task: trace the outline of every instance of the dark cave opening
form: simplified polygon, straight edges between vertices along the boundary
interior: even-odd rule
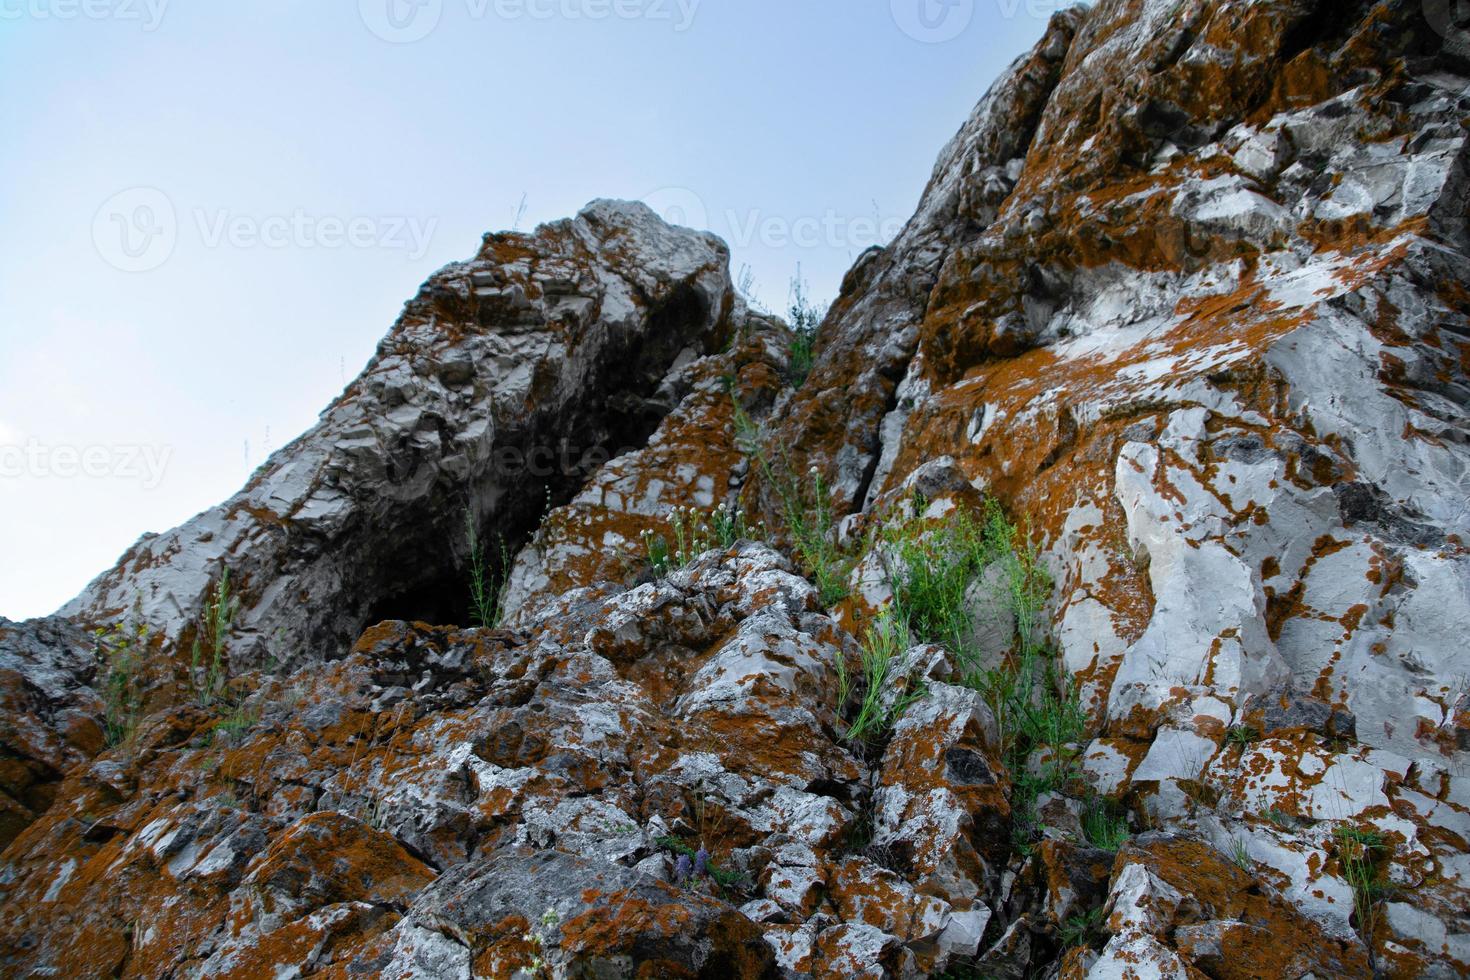
[[[498,587],[509,571],[505,566],[534,535],[549,510],[570,503],[606,461],[645,445],[678,399],[659,396],[660,386],[679,353],[696,340],[707,344],[719,338],[694,338],[694,326],[709,321],[710,300],[687,283],[650,311],[647,327],[615,342],[596,365],[583,390],[598,394],[556,411],[543,408],[498,434],[495,451],[498,462],[477,476],[474,486],[436,487],[429,498],[412,504],[421,513],[410,525],[421,529],[411,540],[377,541],[360,566],[361,584],[356,594],[365,597],[361,628],[386,620],[420,621],[440,625],[471,626],[474,619],[466,515],[470,514],[482,545],[488,579]]]

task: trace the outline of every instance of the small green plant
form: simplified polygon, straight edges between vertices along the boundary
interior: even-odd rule
[[[734,396],[732,384],[733,428],[735,445],[743,455],[753,458],[762,458],[764,453],[761,441],[762,437],[760,427]]]
[[[504,582],[509,573],[510,565],[509,555],[503,538],[499,542],[500,556],[501,581],[497,582],[495,576],[490,569],[484,546],[479,535],[473,513],[466,507],[465,514],[465,538],[468,553],[472,626],[492,629],[498,627],[502,617],[500,600]]]
[[[982,526],[966,511],[956,511],[940,524],[929,524],[920,517],[926,505],[922,496],[915,495],[911,502],[916,516],[910,520],[887,525],[880,533],[888,575],[895,597],[917,636],[923,641],[943,644],[960,659],[964,670],[973,672],[980,653],[975,647],[973,624],[967,594],[972,582],[996,556]]]
[[[1069,773],[1076,768],[1071,765],[1076,751],[1075,744],[1084,738],[1086,721],[1075,686],[1070,679],[1059,677],[1052,663],[1046,663],[1044,683],[1034,699],[1035,707],[1023,713],[1023,730],[1033,743],[1047,748],[1056,764],[1066,764]]]
[[[386,832],[388,828],[389,819],[392,814],[391,801],[386,793],[379,788],[374,787],[369,789],[364,801],[359,808],[360,818],[363,822],[375,830]]]
[[[696,557],[714,547],[713,532],[701,513],[690,507],[676,508],[670,521],[675,541],[675,548],[672,555],[675,567],[685,567]]]
[[[238,743],[249,729],[253,727],[259,719],[255,713],[249,710],[242,704],[238,704],[231,707],[227,713],[218,721],[214,725],[210,733],[216,733],[222,736],[231,744]]]
[[[1386,887],[1378,882],[1377,857],[1386,847],[1385,838],[1378,832],[1344,825],[1334,829],[1338,859],[1345,878],[1354,895],[1354,910],[1360,934],[1371,949],[1376,928],[1376,914],[1379,903],[1387,893]]]
[[[1230,845],[1230,854],[1232,862],[1243,871],[1251,872],[1254,866],[1245,839],[1236,837],[1232,839]]]
[[[747,891],[751,886],[751,882],[748,876],[742,872],[724,869],[709,864],[706,869],[707,873],[724,895],[736,891]]]
[[[649,530],[645,530],[642,535],[647,560],[650,567],[656,576],[663,577],[675,570],[675,566],[666,537]]]
[[[697,887],[705,882],[712,883],[719,894],[723,897],[733,892],[748,891],[751,886],[748,876],[741,872],[720,868],[713,861],[707,849],[702,845],[696,849],[674,835],[664,835],[657,838],[655,842],[661,848],[676,856],[675,871],[675,881],[682,887]]]
[[[835,518],[828,489],[817,467],[813,466],[809,471],[811,486],[809,499],[792,480],[786,481],[785,489],[778,488],[783,501],[786,523],[799,559],[816,585],[822,604],[830,608],[849,596],[848,580],[853,562],[835,543]]]
[[[1037,552],[994,500],[987,500],[980,516],[959,508],[937,520],[926,517],[928,502],[917,493],[911,500],[910,518],[889,524],[878,534],[896,608],[918,642],[940,643],[954,655],[964,682],[983,693],[999,725],[1002,752],[1013,777],[1013,841],[1024,854],[1038,826],[1034,803],[1042,793],[1065,789],[1076,774],[1075,744],[1085,736],[1086,718],[1075,683],[1060,669],[1042,636],[1043,608],[1052,586]],[[971,605],[973,585],[984,575],[997,602],[1015,619],[1012,644],[1009,650],[982,650]],[[1040,771],[1029,771],[1028,759],[1035,750],[1046,750]]]
[[[797,276],[791,281],[790,325],[794,335],[788,349],[788,380],[794,388],[800,389],[809,377],[814,361],[814,350],[818,329],[826,312],[811,303],[806,293],[806,284],[800,277],[799,266]]]
[[[1262,734],[1256,729],[1247,725],[1235,725],[1226,730],[1226,744],[1242,748],[1260,740]]]
[[[1385,845],[1385,839],[1382,834],[1378,832],[1344,825],[1335,829],[1334,836],[1341,842],[1348,842],[1370,850],[1379,850]]]
[[[708,523],[714,541],[719,547],[727,549],[739,541],[753,537],[752,530],[747,524],[745,511],[739,507],[732,509],[722,502],[709,514]]]
[[[848,579],[855,559],[836,544],[836,520],[829,491],[816,465],[808,469],[809,485],[804,487],[784,453],[775,461],[767,451],[760,428],[736,399],[733,405],[735,440],[740,451],[758,466],[765,482],[777,495],[791,548],[803,571],[816,584],[822,603],[830,608],[849,596]]]
[[[1059,928],[1058,937],[1064,949],[1071,949],[1090,945],[1099,937],[1103,908],[1099,905],[1085,912],[1077,913],[1069,917]]]
[[[1011,798],[1012,820],[1012,842],[1023,856],[1029,856],[1034,835],[1046,828],[1037,811],[1037,801],[1042,795],[1065,790],[1076,772],[1069,760],[1049,760],[1033,770],[1026,767],[1024,758],[1015,757],[1011,760],[1013,773]]]
[[[908,648],[908,630],[889,609],[865,630],[862,657],[864,694],[857,714],[848,727],[844,737],[851,741],[864,742],[874,740],[887,732],[907,708],[926,694],[922,686],[910,686],[888,705],[884,704],[889,687],[895,683],[894,664]]]
[[[136,730],[143,705],[143,683],[144,651],[148,646],[149,630],[143,623],[132,627],[118,626],[96,629],[95,634],[95,650],[101,677],[100,691],[103,703],[103,726],[107,744],[114,747],[126,742]]]
[[[1278,829],[1285,830],[1291,828],[1291,817],[1279,809],[1273,807],[1262,812],[1260,816]]]
[[[740,540],[764,536],[764,524],[748,525],[745,510],[722,503],[706,513],[691,507],[674,507],[668,523],[675,540],[672,547],[665,536],[649,530],[644,531],[642,537],[648,562],[655,574],[661,577],[687,565],[700,555],[715,548],[727,549]]]
[[[859,813],[857,819],[849,824],[842,845],[842,852],[849,854],[863,854],[868,853],[874,842],[875,830],[872,813],[865,811]]]
[[[955,655],[966,682],[984,693],[999,723],[1004,749],[1017,751],[1046,746],[1056,761],[1064,758],[1069,744],[1082,738],[1086,720],[1074,686],[1060,675],[1041,636],[1042,611],[1051,586],[1035,548],[1028,545],[994,500],[988,500],[980,518],[964,510],[953,511],[939,523],[923,519],[927,501],[917,495],[912,502],[913,518],[886,527],[882,534],[894,596],[917,640],[942,644]],[[1009,652],[980,650],[969,599],[971,586],[983,572],[992,575],[992,588],[1015,621],[1014,648]],[[1005,653],[999,667],[984,668],[985,654]]]
[[[655,838],[655,843],[665,850],[676,855],[684,855],[692,858],[697,851],[675,835],[669,834]]]
[[[838,688],[836,704],[836,713],[840,717],[844,712],[851,693],[851,678],[848,669],[846,651],[839,648],[834,661],[834,666],[837,679]]]
[[[1001,564],[1003,597],[1016,622],[1017,649],[1006,665],[985,675],[979,686],[988,693],[1002,730],[1002,740],[1051,747],[1059,757],[1064,745],[1080,738],[1086,724],[1075,687],[1068,678],[1061,677],[1040,636],[1042,610],[1052,583],[1040,565],[1036,549],[1024,543],[1016,527],[1007,520],[997,504],[989,500],[985,520],[985,536]]]
[[[202,626],[193,641],[190,676],[194,685],[196,699],[201,707],[210,708],[220,698],[228,681],[227,641],[234,617],[238,610],[238,602],[231,590],[229,569],[225,567],[205,603]]]
[[[981,516],[960,508],[938,521],[925,520],[927,501],[918,493],[911,499],[912,518],[887,525],[880,534],[887,573],[896,600],[919,640],[942,644],[956,655],[970,685],[996,695],[994,707],[1015,708],[1033,692],[1044,647],[1038,638],[1041,610],[1051,585],[1034,550],[1022,543],[1019,532],[993,500],[987,501]],[[994,677],[986,678],[981,664],[987,651],[980,650],[969,596],[973,583],[989,568],[997,598],[1016,620],[1016,647],[1014,661]],[[1013,712],[1005,711],[1004,723]]]
[[[1036,801],[1042,793],[1050,791],[1053,781],[1048,774],[1036,775],[1022,769],[1013,771],[1010,803],[1012,812],[1011,831],[1011,842],[1021,856],[1026,859],[1032,855],[1034,837],[1044,828],[1037,811]]]
[[[546,932],[555,929],[560,923],[560,916],[553,907],[548,907],[541,917],[537,926],[526,933],[523,938],[534,950],[529,968],[532,977],[541,977],[546,975],[546,964],[544,958],[547,943]]]
[[[1118,851],[1131,836],[1125,815],[1115,812],[1112,806],[1100,798],[1094,798],[1084,811],[1082,819],[1083,834],[1091,846],[1113,852]]]

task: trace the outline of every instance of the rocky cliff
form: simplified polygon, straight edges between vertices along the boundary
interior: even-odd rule
[[[748,308],[730,286],[727,248],[710,236],[666,226],[643,206],[605,201],[529,235],[489,235],[475,259],[438,272],[409,304],[360,378],[235,497],[171,532],[144,538],[55,618],[0,626],[0,972],[13,976],[760,977],[1451,977],[1470,971],[1470,423],[1469,50],[1449,4],[1358,0],[1103,0],[1055,16],[1042,40],[995,83],[940,157],[918,211],[891,245],[862,255],[818,331],[810,371],[791,327]]]

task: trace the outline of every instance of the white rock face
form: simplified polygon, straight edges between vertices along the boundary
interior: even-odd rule
[[[1131,931],[1150,933],[1163,932],[1171,929],[1181,905],[1185,903],[1186,897],[1167,883],[1161,880],[1142,864],[1129,864],[1114,879],[1109,897],[1108,916],[1108,930],[1116,934]]]
[[[783,438],[864,503],[891,500],[909,477],[936,459],[1031,521],[1055,581],[1052,634],[1093,718],[1080,766],[1090,784],[1163,827],[1239,842],[1260,879],[1336,937],[1358,930],[1336,832],[1357,827],[1385,836],[1375,873],[1405,883],[1446,927],[1443,937],[1399,914],[1388,939],[1425,972],[1470,970],[1452,951],[1470,935],[1470,921],[1454,910],[1470,892],[1461,835],[1433,829],[1470,816],[1448,777],[1470,764],[1470,691],[1463,657],[1470,619],[1470,300],[1470,163],[1462,121],[1470,110],[1464,64],[1436,56],[1445,35],[1402,21],[1396,68],[1374,61],[1376,28],[1345,11],[1327,38],[1290,5],[1117,1],[1098,4],[1071,32],[1065,62],[1034,123],[1021,165],[1006,166],[973,137],[995,118],[996,101],[984,103],[957,142],[970,157],[944,156],[920,218],[949,223],[932,247],[908,234],[855,269],[828,324],[814,376],[842,386],[860,407],[841,412],[815,395],[797,397]],[[1257,731],[1262,700],[1309,697],[1344,725],[1275,719],[1276,730]],[[1163,976],[1182,968],[1170,954],[1112,948],[1092,968],[1107,976],[1133,956]],[[1267,96],[1258,82],[1312,67],[1339,80]],[[881,276],[902,267],[923,294],[901,305]],[[870,605],[886,598],[861,565],[853,581]],[[1212,926],[1193,937],[1202,952],[1228,934]],[[1306,49],[1260,42],[1296,32]]]

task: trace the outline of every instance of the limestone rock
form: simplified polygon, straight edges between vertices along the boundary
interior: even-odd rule
[[[0,626],[0,973],[65,976],[501,976],[514,974],[834,977],[1455,976],[1470,970],[1470,691],[1462,655],[1470,628],[1470,378],[1470,65],[1456,33],[1410,2],[1104,0],[1055,15],[1037,46],[1004,72],[940,156],[917,213],[891,245],[860,255],[819,333],[809,378],[790,384],[790,329],[734,297],[723,244],[612,201],[526,235],[489,236],[477,257],[431,277],[355,383],[233,499],[173,531],[143,539],[57,618]],[[913,636],[873,700],[885,724],[855,739],[865,625],[894,601],[883,522],[941,520],[988,497],[1017,519],[1052,583],[1038,608],[1000,601],[1008,565],[990,559],[961,585],[982,662]],[[227,566],[239,593],[226,698],[192,697],[187,663],[210,592]],[[1087,717],[1024,742],[1016,718],[1045,708],[1040,686],[1006,712],[982,673],[1013,669],[1025,653],[1047,659],[1038,676]],[[465,513],[486,542],[504,537],[503,628],[469,627]],[[126,738],[107,739],[118,651],[88,629],[148,627]],[[722,528],[659,560],[648,545],[718,507]],[[814,540],[791,526],[792,503],[836,511]],[[819,590],[813,549],[841,549]]]
[[[1356,937],[1346,940],[1331,936],[1287,903],[1263,896],[1251,877],[1207,844],[1181,837],[1146,833],[1125,846],[1118,856],[1105,921],[1111,940],[1088,976],[1114,976],[1118,961],[1147,949],[1143,961],[1156,963],[1162,975],[1259,976],[1371,976],[1366,951]]]
[[[32,819],[51,805],[57,783],[68,770],[104,748],[103,705],[90,687],[98,673],[94,643],[75,625],[63,619],[54,618],[15,623],[0,618],[0,736],[0,849],[9,844]]]
[[[657,401],[658,388],[675,361],[704,354],[724,339],[734,304],[725,244],[707,235],[665,225],[645,205],[598,200],[573,219],[545,225],[530,234],[489,235],[475,258],[437,272],[409,303],[365,370],[324,413],[317,426],[272,456],[239,494],[169,533],[144,538],[62,612],[87,624],[139,619],[168,640],[181,641],[196,629],[207,594],[225,568],[230,570],[241,601],[230,648],[237,666],[308,663],[340,655],[370,623],[387,618],[468,620],[463,571],[466,511],[488,542],[500,537],[513,549],[535,528],[547,498],[570,497],[596,466],[645,440],[671,406]]]
[[[2,928],[7,971],[111,972],[124,959],[142,972],[170,972],[195,963],[206,975],[236,975],[279,955],[319,969],[443,969],[450,975],[487,975],[534,957],[572,971],[634,966],[717,975],[774,976],[774,951],[758,926],[729,903],[738,896],[790,908],[772,868],[804,862],[821,884],[862,801],[863,765],[830,736],[830,709],[810,698],[831,688],[834,625],[814,608],[813,590],[771,550],[748,543],[726,554],[712,552],[666,580],[600,597],[591,589],[527,633],[384,623],[366,632],[347,659],[260,688],[239,710],[251,723],[239,737],[222,735],[212,712],[187,707],[149,722],[134,740],[69,773],[52,806],[6,851],[5,897],[18,912]],[[934,922],[884,942],[935,937],[947,924],[944,904],[932,899]],[[698,862],[648,861],[677,847],[704,852]],[[134,797],[133,786],[173,787]],[[537,924],[555,906],[558,924]]]
[[[1424,806],[1407,802],[1414,770],[1443,774],[1464,765],[1466,698],[1456,665],[1470,621],[1470,558],[1466,558],[1470,308],[1458,284],[1470,276],[1464,119],[1470,76],[1445,31],[1436,32],[1413,4],[1252,4],[1110,0],[1050,26],[1061,60],[1033,52],[984,100],[960,141],[1007,116],[1017,76],[1033,101],[1015,166],[986,155],[983,139],[967,157],[945,156],[918,218],[886,251],[859,262],[822,330],[813,387],[797,393],[778,439],[821,467],[841,508],[870,511],[933,460],[1030,519],[1054,580],[1053,635],[1094,719],[1082,765],[1090,784],[1164,827],[1244,842],[1274,892],[1335,932],[1352,931],[1351,892],[1333,861],[1333,834],[1345,823],[1386,837],[1379,874],[1404,883],[1446,928],[1445,935],[1379,914],[1375,953],[1438,970],[1470,969],[1460,954],[1470,923],[1452,910],[1469,885],[1458,843],[1436,843],[1428,813],[1462,815],[1438,774]],[[944,187],[973,187],[953,213],[940,206]],[[1192,969],[1175,952],[1153,958],[1163,973]],[[883,276],[906,269],[907,298]],[[1201,949],[1236,931],[1197,936]],[[865,600],[885,601],[860,578]]]
[[[614,863],[590,862],[560,851],[499,851],[449,872],[417,898],[406,920],[469,947],[474,976],[508,976],[519,970],[533,972],[539,962],[558,975],[589,976],[617,975],[778,977],[774,955],[755,924],[725,903],[638,874]]]

